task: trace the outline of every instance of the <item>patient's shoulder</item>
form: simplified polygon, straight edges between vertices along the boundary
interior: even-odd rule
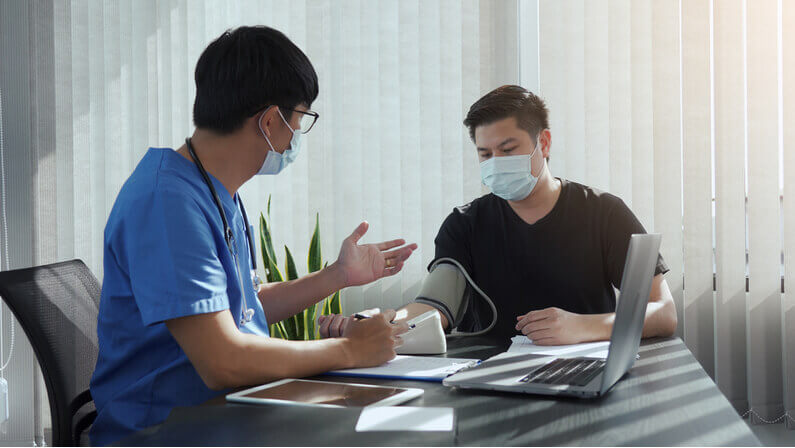
[[[452,219],[473,221],[477,219],[480,214],[487,213],[493,207],[497,205],[495,201],[500,200],[490,192],[466,204],[455,207],[448,218],[454,218]]]
[[[601,190],[597,188],[579,183],[564,179],[560,179],[568,200],[578,203],[581,206],[592,206],[601,209],[612,209],[613,207],[623,205],[622,199],[618,196],[606,191]]]

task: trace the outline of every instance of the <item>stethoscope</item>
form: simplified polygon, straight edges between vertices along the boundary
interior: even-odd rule
[[[190,138],[186,138],[186,146],[203,179],[212,193],[213,199],[221,217],[224,229],[224,238],[228,249],[234,260],[236,272],[243,301],[243,309],[241,314],[240,325],[244,325],[252,320],[255,313],[254,309],[248,307],[245,293],[243,289],[243,282],[239,266],[239,261],[236,243],[233,232],[229,224],[219,197],[206,171],[201,163],[192,146]],[[246,212],[241,200],[238,195],[237,204],[240,210],[244,221],[245,229],[250,255],[253,277],[253,286],[256,291],[262,282],[256,272],[256,260],[250,227]]]

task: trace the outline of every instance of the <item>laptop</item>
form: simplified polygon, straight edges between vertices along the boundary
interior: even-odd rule
[[[661,234],[632,234],[625,263],[614,323],[606,360],[583,357],[555,356],[506,352],[444,379],[443,385],[468,389],[492,390],[533,394],[572,396],[590,398],[605,395],[613,386],[634,364],[639,348],[647,305],[659,252]]]

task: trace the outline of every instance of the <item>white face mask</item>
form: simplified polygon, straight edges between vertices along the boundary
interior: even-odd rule
[[[278,113],[285,124],[292,133],[291,141],[287,149],[282,153],[278,153],[274,148],[261,126],[261,120],[265,112],[260,117],[258,124],[260,130],[270,148],[262,165],[257,175],[274,175],[279,173],[296,159],[299,150],[302,133],[296,132],[285,119],[279,109],[277,109]]]
[[[540,139],[537,139],[536,147],[531,155],[493,157],[480,163],[482,182],[498,197],[511,201],[519,201],[529,196],[538,182],[538,177],[532,175],[531,169],[533,157],[540,145]]]

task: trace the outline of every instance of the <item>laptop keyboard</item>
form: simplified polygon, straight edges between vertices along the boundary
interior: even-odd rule
[[[518,381],[526,383],[536,383],[560,385],[584,386],[600,373],[605,365],[605,361],[586,358],[558,358],[533,371]]]

